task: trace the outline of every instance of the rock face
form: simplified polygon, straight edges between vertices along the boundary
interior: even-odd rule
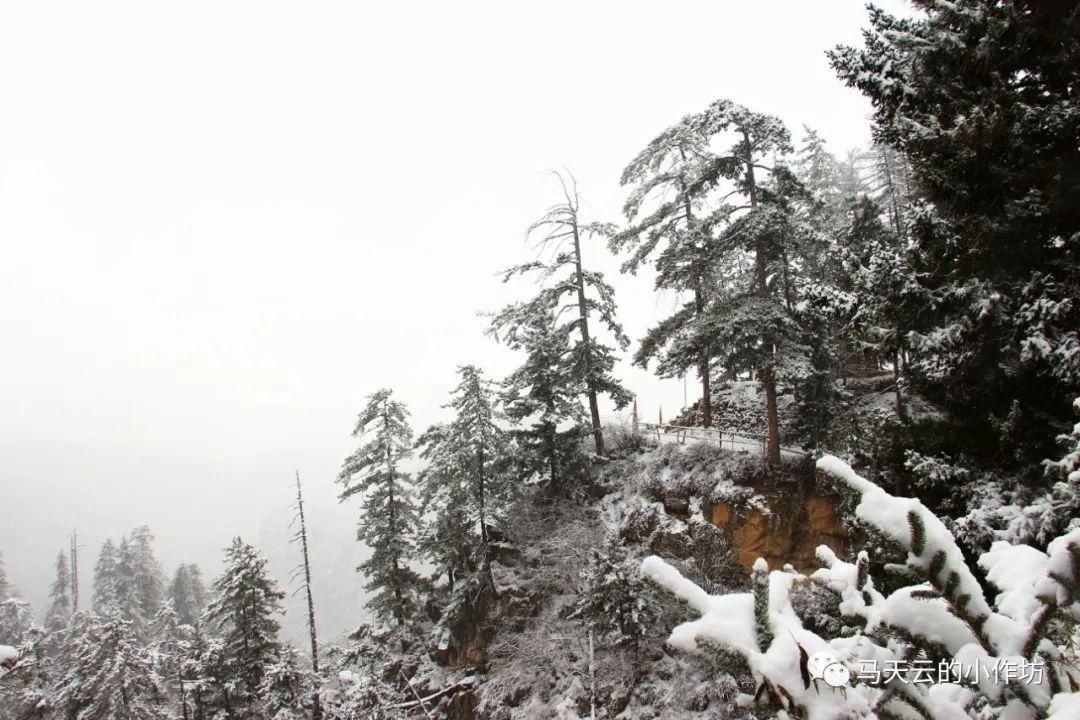
[[[768,511],[748,509],[739,514],[729,502],[719,502],[712,505],[706,516],[713,524],[729,532],[737,564],[749,568],[758,557],[763,557],[774,569],[789,563],[801,572],[809,572],[819,567],[815,554],[815,548],[824,543],[839,555],[843,554],[846,536],[837,516],[838,498],[813,492],[803,493],[794,488],[780,486],[774,489],[758,488],[758,492],[767,499]]]

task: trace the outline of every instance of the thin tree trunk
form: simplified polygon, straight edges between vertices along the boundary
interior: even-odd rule
[[[706,350],[701,350],[698,360],[698,370],[702,388],[702,396],[699,406],[702,418],[702,426],[707,428],[712,426],[711,390],[710,383],[709,356]],[[703,280],[699,276],[695,284],[694,292],[695,312],[696,318],[699,323],[703,320],[705,305],[702,284]],[[693,225],[693,214],[689,198],[686,191],[685,184],[682,184],[684,216],[688,231]],[[685,161],[685,154],[680,148],[680,153]]]
[[[579,231],[576,202],[571,208],[572,214],[571,224],[574,249],[575,281],[577,292],[582,341],[584,349],[584,359],[587,391],[595,448],[598,455],[604,456],[604,443],[600,421],[596,383],[593,371],[593,358],[588,319],[588,309],[586,303],[585,285],[583,273]]]
[[[312,588],[308,540],[301,484],[297,470],[296,475],[297,505],[297,513],[300,525],[299,532],[303,560],[304,576],[304,582],[307,604],[312,669],[316,685],[312,693],[312,720],[322,720],[322,710],[318,692],[319,660],[319,653],[317,637],[315,613]]]
[[[772,465],[780,464],[780,454],[777,399],[774,369],[771,365],[762,370],[759,375],[765,390],[768,427],[767,453],[766,458],[768,463]],[[748,131],[743,130],[742,134],[745,141],[747,178],[751,209],[756,209],[758,204],[757,190],[749,135]],[[764,249],[761,240],[758,240],[755,250],[755,265],[759,292],[762,297],[767,297],[768,293],[766,278],[766,263]]]
[[[71,538],[70,554],[71,572],[72,616],[78,612],[79,600],[78,557],[77,531],[73,530]]]
[[[702,397],[700,403],[700,407],[702,414],[702,425],[707,428],[712,426],[711,390],[708,354],[703,350],[699,359],[699,374],[702,385]],[[700,320],[704,312],[704,299],[699,285],[695,290],[695,310]]]
[[[393,490],[395,477],[395,468],[393,460],[391,441],[389,412],[385,402],[382,411],[384,424],[386,461],[388,476],[388,497],[390,534],[396,537],[397,531],[396,503]],[[404,626],[405,622],[404,600],[400,585],[400,570],[399,559],[396,554],[391,557],[391,566],[394,577],[392,590],[395,601],[394,615],[399,627]]]
[[[780,448],[778,432],[778,416],[775,380],[772,376],[772,368],[765,371],[763,382],[765,387],[768,425],[767,460],[770,465],[777,465],[780,461]]]
[[[899,346],[894,353],[894,379],[896,415],[901,422],[907,422],[908,418],[902,395],[901,382],[901,364],[902,352]]]

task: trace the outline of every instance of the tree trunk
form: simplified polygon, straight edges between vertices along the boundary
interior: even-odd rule
[[[769,464],[775,465],[780,463],[780,452],[777,403],[776,395],[775,371],[771,364],[759,372],[765,390],[768,433],[766,459]],[[752,210],[758,206],[757,191],[749,133],[743,129],[743,135],[747,154],[745,160],[747,173],[748,191]],[[766,262],[764,248],[759,240],[755,249],[755,266],[759,292],[762,297],[767,297],[768,291],[766,280]]]
[[[577,291],[580,323],[582,340],[584,351],[584,367],[586,378],[586,384],[595,448],[598,455],[604,456],[604,444],[599,413],[596,383],[593,371],[593,360],[587,309],[584,278],[583,274],[579,230],[575,205],[572,209],[573,217],[571,222],[574,250],[575,274],[575,282]]]
[[[299,475],[297,470],[296,475],[297,501],[297,509],[299,521],[299,537],[301,544],[304,573],[304,585],[306,593],[309,635],[311,652],[312,669],[316,685],[312,694],[312,720],[322,720],[322,711],[318,691],[319,661],[319,654],[311,577],[308,542],[301,485]]]
[[[778,427],[778,415],[775,380],[772,369],[768,369],[761,375],[765,390],[768,426],[767,461],[770,465],[778,465],[781,460]]]
[[[398,534],[396,514],[396,504],[393,489],[396,472],[393,460],[393,454],[391,440],[389,411],[384,403],[383,412],[383,419],[386,445],[385,447],[388,478],[388,504],[390,512],[389,520],[390,524],[390,533],[395,536]],[[394,616],[399,627],[403,627],[405,623],[404,600],[400,585],[400,570],[399,559],[395,554],[390,561],[394,577],[392,591],[395,601]]]
[[[702,397],[699,405],[702,416],[702,426],[708,428],[712,426],[711,390],[710,381],[709,361],[708,354],[703,350],[699,359],[699,374],[702,385]],[[699,285],[695,290],[695,307],[699,320],[702,316],[704,311],[704,301],[702,292]]]
[[[896,413],[899,420],[906,423],[908,419],[906,409],[903,400],[901,386],[901,351],[898,347],[894,354],[894,373],[895,401]]]

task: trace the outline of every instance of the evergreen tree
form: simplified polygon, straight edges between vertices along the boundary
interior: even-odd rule
[[[841,78],[873,100],[876,141],[902,154],[910,165],[912,180],[931,205],[916,211],[910,228],[919,282],[931,297],[933,310],[908,334],[921,353],[914,367],[924,391],[945,404],[952,423],[950,436],[960,452],[998,470],[1016,468],[1032,482],[1043,483],[1038,461],[1054,455],[1054,437],[1068,429],[1071,399],[1080,393],[1080,277],[1080,162],[1080,106],[1074,95],[1080,76],[1080,17],[1072,3],[998,3],[964,0],[949,3],[918,0],[919,15],[904,20],[872,7],[864,48],[840,47],[831,53],[831,62]]]
[[[52,686],[52,678],[55,661],[52,653],[46,652],[47,637],[43,628],[35,627],[26,632],[17,648],[18,659],[8,672],[0,677],[0,716],[6,720],[53,720],[57,717],[55,697]],[[0,644],[4,641],[3,633],[0,629]],[[4,608],[0,604],[0,618]]]
[[[134,620],[137,633],[145,638],[145,631],[161,608],[165,599],[164,574],[153,550],[153,535],[147,526],[142,526],[135,529],[126,537],[122,539],[119,555],[119,567],[122,580],[122,609],[124,616]]]
[[[56,563],[56,577],[50,592],[50,606],[45,618],[45,627],[50,632],[55,632],[68,627],[70,623],[72,612],[71,589],[71,575],[68,564],[67,554],[62,550],[58,555]]]
[[[12,597],[0,603],[0,644],[15,646],[19,645],[33,624],[30,604],[17,598]]]
[[[358,540],[365,542],[372,551],[372,556],[358,567],[369,578],[366,588],[374,593],[368,605],[381,618],[391,618],[401,627],[414,615],[418,577],[408,564],[414,553],[414,538],[418,520],[410,476],[400,469],[401,462],[411,453],[413,433],[408,423],[408,412],[404,404],[392,398],[392,391],[384,389],[369,396],[367,405],[360,415],[352,434],[364,443],[344,461],[338,480],[344,487],[339,497],[343,501],[357,494],[362,495],[362,519],[358,532]]]
[[[108,614],[109,610],[118,608],[119,599],[118,584],[118,563],[116,547],[111,539],[106,539],[102,544],[94,570],[92,603],[94,611],[100,615]]]
[[[611,235],[611,229],[603,225],[582,223],[579,216],[580,201],[574,179],[555,173],[562,188],[564,200],[551,207],[526,233],[528,238],[539,237],[538,248],[551,256],[546,262],[540,260],[513,267],[505,273],[504,282],[515,276],[536,274],[545,285],[536,297],[526,303],[511,305],[495,316],[493,323],[497,328],[518,324],[525,318],[548,312],[560,319],[566,310],[569,318],[559,329],[576,338],[572,345],[572,373],[587,397],[596,453],[603,456],[604,446],[599,412],[598,395],[607,394],[619,409],[632,400],[632,395],[612,374],[615,362],[614,349],[597,341],[597,325],[608,332],[624,351],[630,342],[615,318],[616,307],[613,288],[605,281],[602,273],[585,269],[582,257],[582,242],[593,235]]]
[[[280,626],[276,616],[282,613],[281,600],[285,597],[269,574],[266,561],[253,546],[236,537],[226,551],[224,572],[212,585],[213,597],[206,610],[206,619],[221,635],[224,660],[218,679],[224,689],[224,706],[234,709],[249,707],[255,700],[268,668],[275,660],[280,649],[278,634]]]
[[[229,703],[232,687],[227,684],[232,682],[232,667],[222,641],[207,634],[203,625],[194,626],[189,642],[180,645],[177,688],[182,717],[192,720],[205,720],[226,715],[233,711]]]
[[[642,578],[637,562],[630,558],[625,549],[618,541],[609,541],[602,550],[594,550],[589,565],[581,574],[581,587],[570,617],[585,619],[598,634],[607,637],[616,645],[638,648],[638,644],[652,627],[657,619],[653,604],[649,602],[650,588]]]
[[[710,310],[710,329],[719,363],[729,371],[754,370],[765,392],[768,433],[767,458],[772,464],[780,461],[777,381],[797,381],[809,372],[808,354],[795,314],[799,291],[797,269],[803,259],[814,254],[819,237],[808,224],[805,214],[808,195],[790,168],[783,163],[783,156],[791,151],[790,134],[779,119],[755,112],[726,100],[716,101],[701,114],[700,125],[732,143],[723,155],[733,161],[728,177],[736,204],[727,203],[715,212],[721,227],[715,245],[726,291],[717,295]]]
[[[613,252],[630,252],[621,269],[625,272],[634,272],[656,253],[656,288],[691,294],[690,299],[649,333],[634,358],[635,363],[645,366],[652,358],[660,359],[659,372],[665,376],[676,376],[696,366],[701,382],[700,418],[705,428],[712,425],[710,366],[713,350],[709,334],[704,328],[707,306],[715,290],[715,251],[712,234],[715,222],[708,203],[719,204],[713,193],[723,179],[733,171],[735,158],[717,155],[710,147],[712,131],[702,126],[699,115],[689,115],[657,136],[623,171],[620,184],[635,186],[623,208],[630,226],[612,237],[609,244]]]
[[[580,377],[573,370],[572,352],[566,329],[557,325],[553,312],[549,308],[528,314],[519,304],[514,312],[508,307],[498,317],[517,316],[518,323],[493,323],[489,332],[510,348],[526,353],[525,362],[504,380],[501,401],[508,419],[517,426],[529,422],[528,426],[514,432],[520,448],[519,454],[524,474],[545,477],[550,490],[555,493],[570,487],[566,481],[581,461],[579,446],[584,424],[582,410]]]
[[[169,706],[180,705],[182,715],[186,718],[187,688],[182,672],[182,663],[191,643],[194,631],[191,626],[182,622],[171,601],[167,601],[152,621],[150,632],[151,641],[148,646],[155,673],[160,678],[163,697],[167,698]]]
[[[623,172],[623,183],[637,185],[626,204],[627,217],[638,222],[612,239],[613,250],[633,250],[624,268],[634,270],[665,241],[656,259],[657,287],[692,293],[692,300],[648,332],[634,358],[642,367],[656,357],[661,375],[678,375],[696,362],[703,382],[702,417],[706,425],[711,425],[709,374],[713,361],[729,374],[755,369],[765,389],[769,461],[779,462],[779,421],[776,396],[777,379],[797,379],[807,373],[806,348],[799,341],[799,328],[793,316],[797,299],[796,267],[816,237],[804,219],[805,191],[789,168],[773,159],[792,152],[789,133],[778,119],[720,99],[701,112],[687,116],[656,138]],[[649,198],[666,195],[674,199],[652,201],[656,208],[639,219]]]
[[[915,194],[910,166],[905,155],[885,143],[875,142],[868,153],[864,154],[863,161],[869,164],[868,194],[886,209],[886,215],[890,228],[896,237],[903,241],[907,241],[909,226],[914,217]]]
[[[65,651],[67,666],[57,680],[55,688],[56,702],[66,717],[82,720],[152,720],[168,718],[168,714],[163,706],[164,695],[149,653],[140,646],[133,632],[132,623],[115,615],[105,618],[81,614],[73,640]]]
[[[305,667],[299,652],[290,645],[285,645],[275,660],[267,669],[259,694],[265,716],[269,720],[307,720],[312,717],[311,698],[311,688],[315,682],[312,672]]]
[[[108,538],[103,544],[95,567],[94,576],[93,609],[100,615],[108,615],[116,611],[122,618],[132,621],[134,631],[144,642],[148,637],[149,627],[165,600],[164,573],[153,552],[153,534],[147,526],[141,526],[121,538],[118,545]]]
[[[459,382],[451,394],[451,400],[446,406],[454,411],[455,417],[450,423],[433,426],[421,436],[417,444],[427,465],[420,474],[422,505],[425,511],[434,511],[434,533],[429,537],[432,542],[461,540],[465,545],[452,549],[444,549],[429,543],[427,550],[434,558],[450,562],[445,568],[452,589],[455,576],[477,560],[486,568],[489,560],[490,525],[493,519],[499,517],[512,496],[514,476],[511,465],[509,433],[500,426],[493,385],[476,366],[468,365],[458,368]],[[460,522],[464,525],[455,533],[440,533]]]
[[[194,626],[198,623],[201,614],[206,605],[206,591],[202,581],[201,571],[196,564],[180,564],[177,569],[168,589],[168,599],[171,603],[182,624]]]

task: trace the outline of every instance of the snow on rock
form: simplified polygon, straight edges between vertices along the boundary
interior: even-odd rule
[[[19,655],[15,648],[7,645],[0,645],[0,664],[5,663],[11,660],[17,659]]]

